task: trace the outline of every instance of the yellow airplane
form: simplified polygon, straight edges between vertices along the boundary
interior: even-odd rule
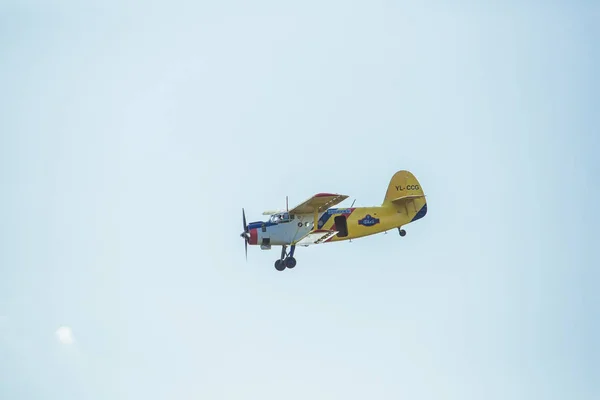
[[[271,216],[268,221],[259,221],[246,224],[245,210],[242,208],[244,232],[239,235],[245,239],[246,259],[248,245],[259,245],[262,250],[270,250],[272,245],[282,246],[281,257],[275,261],[275,268],[280,271],[297,266],[294,254],[296,246],[305,246],[354,239],[387,231],[396,227],[402,237],[407,233],[402,227],[424,217],[427,212],[427,204],[423,190],[419,182],[411,172],[402,170],[395,173],[389,183],[383,202],[380,206],[366,207],[330,208],[350,197],[345,195],[326,193],[317,194],[290,210],[276,212],[270,211],[262,214]],[[290,251],[286,252],[289,245]]]

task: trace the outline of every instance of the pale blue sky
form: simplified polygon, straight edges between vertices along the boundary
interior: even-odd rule
[[[0,5],[0,222],[0,399],[399,399],[600,399],[598,208],[598,135],[599,6],[584,2],[487,6],[386,2],[180,2],[108,3],[93,7],[74,2],[9,2]],[[429,215],[409,227],[402,240],[396,233],[297,250],[297,268],[279,273],[272,265],[279,252],[250,248],[246,264],[241,237],[241,206],[254,221],[264,210],[293,205],[320,191],[347,193],[359,206],[380,204],[391,175],[401,168],[414,172],[428,195]],[[53,333],[63,324],[72,328],[76,343],[62,346]]]

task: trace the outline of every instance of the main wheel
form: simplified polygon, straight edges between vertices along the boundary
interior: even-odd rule
[[[406,235],[406,231],[403,229],[402,228],[399,232],[401,237],[404,237]]]
[[[278,259],[275,263],[275,269],[279,271],[283,271],[286,267],[286,266],[283,260]]]
[[[295,267],[296,265],[296,261],[294,257],[287,257],[285,260],[285,265],[286,267],[291,269]]]

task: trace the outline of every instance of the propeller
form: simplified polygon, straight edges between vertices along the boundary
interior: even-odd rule
[[[245,212],[243,208],[242,207],[243,221],[243,229],[244,231],[239,236],[245,239],[245,251],[246,261],[247,259],[247,248],[250,237],[250,235],[246,221]]]

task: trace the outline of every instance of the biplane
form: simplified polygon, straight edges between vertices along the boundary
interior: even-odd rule
[[[269,215],[269,220],[246,223],[245,210],[242,207],[243,227],[244,231],[240,235],[245,241],[246,260],[248,245],[257,245],[264,250],[270,250],[272,246],[282,246],[281,255],[275,262],[275,268],[280,271],[297,266],[294,254],[297,246],[307,247],[313,245],[349,240],[397,229],[401,238],[407,234],[403,227],[424,217],[427,212],[427,204],[423,190],[419,182],[411,172],[402,170],[395,173],[391,178],[382,205],[369,207],[353,207],[339,208],[333,208],[350,196],[340,194],[324,193],[316,194],[302,203],[290,209],[286,206],[286,211],[265,211],[262,215]]]

